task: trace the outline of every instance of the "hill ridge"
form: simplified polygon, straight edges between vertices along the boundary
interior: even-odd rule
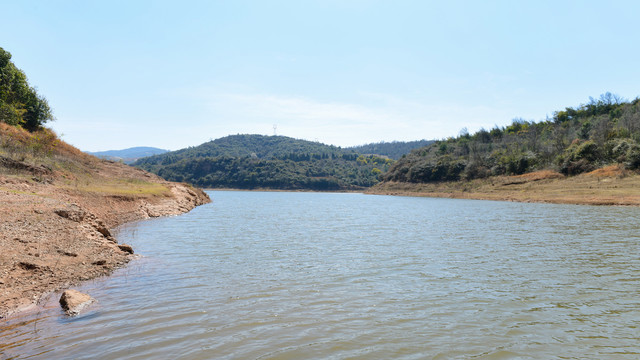
[[[371,186],[378,182],[378,175],[387,170],[393,161],[385,157],[374,155],[363,155],[340,147],[278,135],[239,134],[227,136],[196,146],[138,160],[133,165],[152,172],[172,181],[185,181],[201,187],[220,187],[250,189],[259,188],[278,189],[339,190],[354,190]]]

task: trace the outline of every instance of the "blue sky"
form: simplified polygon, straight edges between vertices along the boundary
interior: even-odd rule
[[[0,0],[3,13],[0,46],[12,53],[14,63],[26,72],[31,84],[49,100],[57,120],[48,124],[68,142],[87,152],[147,145],[174,150],[232,134],[244,133],[273,134],[276,123],[277,134],[342,146],[382,141],[434,139],[457,135],[465,126],[470,131],[509,124],[516,117],[538,121],[567,106],[576,106],[609,90],[630,100],[640,95],[639,1],[361,1],[357,0],[291,1],[8,1]]]

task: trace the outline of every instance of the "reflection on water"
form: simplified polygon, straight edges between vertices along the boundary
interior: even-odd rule
[[[640,208],[592,207],[439,199],[390,197],[355,194],[211,192],[214,202],[183,216],[146,221],[120,228],[119,240],[133,245],[142,256],[112,277],[89,283],[80,288],[98,299],[100,303],[78,318],[65,318],[53,300],[41,312],[0,324],[0,354],[3,359],[45,358],[50,359],[136,359],[167,358],[190,359],[246,358],[251,359],[345,358],[466,359],[636,359],[640,357],[640,250],[637,220]]]

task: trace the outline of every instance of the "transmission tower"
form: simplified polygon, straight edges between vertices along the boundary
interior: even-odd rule
[[[273,127],[273,133],[275,137],[277,134],[277,124],[274,124]]]

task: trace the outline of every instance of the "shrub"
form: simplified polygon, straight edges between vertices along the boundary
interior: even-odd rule
[[[590,140],[588,141],[573,141],[572,143],[558,159],[561,172],[566,175],[576,175],[584,172],[593,171],[596,167],[596,162],[601,159],[600,151],[596,143]]]

